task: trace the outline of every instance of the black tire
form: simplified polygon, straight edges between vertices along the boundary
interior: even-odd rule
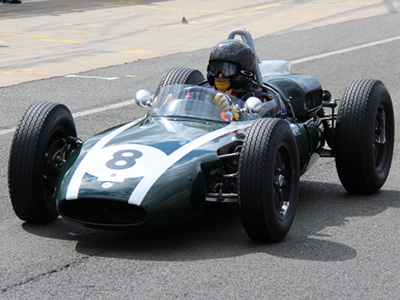
[[[200,85],[200,84],[205,82],[205,79],[201,72],[197,70],[188,68],[176,67],[171,69],[170,69],[162,79],[159,85],[155,94],[157,94],[160,88],[164,86],[175,84],[185,84]]]
[[[249,131],[243,144],[240,156],[238,175],[241,217],[246,232],[253,241],[260,242],[279,242],[287,235],[293,221],[297,205],[299,188],[299,156],[296,141],[290,127],[283,119],[258,119]]]
[[[381,81],[370,79],[359,79],[352,82],[345,92],[339,107],[334,137],[335,157],[337,171],[341,182],[344,187],[348,192],[356,194],[374,194],[382,187],[388,177],[391,165],[394,145],[394,118],[392,102],[388,91]]]
[[[34,223],[49,223],[58,217],[55,200],[55,191],[57,179],[63,161],[69,154],[70,146],[68,143],[68,137],[76,137],[76,130],[72,115],[66,106],[60,104],[44,102],[38,102],[31,105],[24,115],[16,129],[10,151],[8,171],[8,178],[10,198],[16,215],[22,220]]]

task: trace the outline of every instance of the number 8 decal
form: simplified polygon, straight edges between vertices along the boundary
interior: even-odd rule
[[[138,158],[142,157],[142,152],[135,150],[121,150],[114,153],[113,158],[106,163],[106,166],[111,169],[118,170],[126,169],[131,167],[135,165]]]

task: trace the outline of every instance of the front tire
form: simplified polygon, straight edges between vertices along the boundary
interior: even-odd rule
[[[22,220],[34,223],[49,223],[58,217],[55,200],[55,191],[58,175],[61,168],[71,150],[71,146],[68,142],[71,137],[76,137],[76,130],[72,115],[66,106],[60,104],[44,102],[38,102],[31,105],[24,115],[16,129],[10,151],[8,171],[8,178],[10,198],[16,215]]]
[[[374,194],[382,187],[388,177],[391,165],[394,145],[394,118],[392,102],[388,91],[381,81],[369,79],[360,79],[352,82],[346,90],[339,107],[334,139],[336,166],[341,183],[348,192],[356,194]]]
[[[199,85],[207,81],[199,70],[192,69],[190,68],[176,67],[171,69],[170,69],[162,79],[155,93],[157,95],[160,88],[169,85],[178,84],[182,84]]]
[[[248,132],[241,151],[239,163],[239,186],[240,206],[242,221],[247,234],[253,240],[257,242],[277,242],[282,240],[287,234],[294,219],[298,198],[300,172],[299,171],[299,159],[297,145],[289,125],[282,119],[258,119]]]

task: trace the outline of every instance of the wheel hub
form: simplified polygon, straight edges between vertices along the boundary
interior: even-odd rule
[[[274,180],[275,194],[275,206],[277,215],[279,219],[284,219],[288,211],[290,205],[290,201],[288,201],[285,189],[286,189],[286,182],[287,178],[285,177],[287,170],[288,159],[285,153],[278,152],[275,170]]]
[[[285,179],[283,175],[282,174],[278,174],[280,175],[276,176],[275,185],[277,187],[282,188],[284,184]]]

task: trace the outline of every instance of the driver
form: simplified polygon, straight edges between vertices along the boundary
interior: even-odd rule
[[[242,100],[245,101],[252,97],[259,98],[262,102],[269,100],[266,93],[256,84],[255,79],[257,59],[255,54],[249,45],[241,41],[233,39],[228,39],[216,45],[212,50],[209,59],[209,63],[207,69],[207,79],[211,86],[224,93],[233,95]],[[230,98],[223,95],[213,102],[222,109],[220,106],[227,103],[227,101],[223,101],[223,98]]]

